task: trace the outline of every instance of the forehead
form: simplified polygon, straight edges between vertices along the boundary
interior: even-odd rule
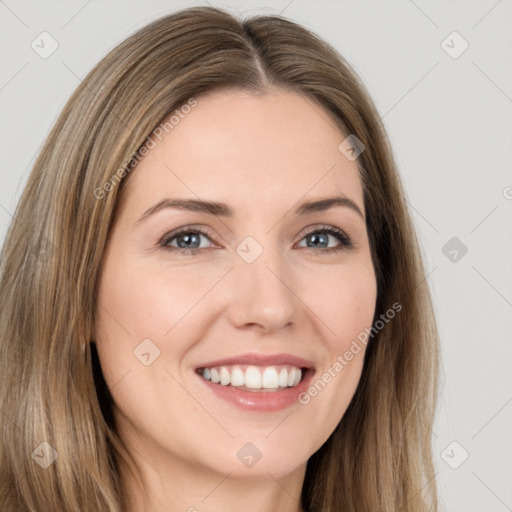
[[[207,198],[226,202],[240,209],[257,206],[258,201],[267,208],[274,204],[294,204],[304,198],[338,194],[349,196],[363,211],[361,182],[356,161],[349,161],[337,148],[345,137],[328,112],[311,99],[292,91],[275,90],[258,95],[236,90],[214,92],[196,98],[197,105],[174,119],[174,123],[168,134],[164,131],[160,138],[152,137],[156,144],[132,172],[126,192],[126,201],[146,202],[159,200],[166,195]]]

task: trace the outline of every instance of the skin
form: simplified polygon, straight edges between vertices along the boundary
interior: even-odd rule
[[[357,335],[372,323],[376,299],[376,280],[364,218],[348,207],[338,207],[297,217],[293,212],[299,203],[341,194],[351,199],[364,212],[363,191],[356,163],[349,161],[337,148],[345,137],[322,107],[293,92],[274,89],[261,96],[233,90],[216,92],[197,98],[199,104],[144,157],[127,182],[103,259],[95,340],[105,380],[115,402],[114,411],[120,434],[141,468],[147,494],[143,494],[122,466],[122,478],[128,502],[126,511],[196,511],[297,512],[308,458],[324,443],[340,421],[356,390],[363,364],[364,348],[306,405],[298,403],[276,413],[244,411],[216,397],[194,371],[202,362],[253,352],[265,354],[288,353],[313,361],[318,379],[348,349]],[[163,198],[186,198],[225,201],[235,212],[233,219],[175,209],[164,209],[136,224],[138,217]],[[195,254],[183,255],[158,245],[164,235],[187,225],[211,230],[212,236],[201,236]],[[308,226],[334,226],[346,232],[354,247],[329,254],[327,250],[343,243],[331,234],[319,249],[304,232]],[[236,247],[251,235],[264,251],[251,265],[237,254]],[[143,339],[151,339],[161,354],[147,367],[133,353]],[[263,457],[249,469],[236,456],[247,442],[255,444]],[[169,242],[177,252],[184,236]]]

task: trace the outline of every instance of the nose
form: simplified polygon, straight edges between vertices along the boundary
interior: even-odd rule
[[[294,289],[295,280],[292,270],[278,250],[265,249],[261,255],[251,263],[238,256],[230,277],[230,284],[232,291],[229,309],[231,324],[239,328],[249,328],[272,332],[295,322],[297,316],[300,312],[302,303]]]

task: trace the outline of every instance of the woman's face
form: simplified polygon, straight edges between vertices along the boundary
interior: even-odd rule
[[[128,178],[103,261],[95,337],[102,370],[115,403],[114,412],[121,435],[143,463],[155,469],[183,465],[252,478],[273,475],[276,479],[305,468],[306,460],[326,441],[344,414],[360,379],[365,345],[352,343],[372,322],[376,300],[376,282],[364,217],[363,192],[356,163],[345,157],[338,147],[345,138],[324,109],[296,93],[280,91],[257,96],[239,91],[221,91],[196,98],[197,105],[154,140],[155,144]],[[304,205],[333,197],[346,198],[328,207]],[[189,201],[182,207],[170,207],[171,201]],[[202,201],[224,206],[197,206]]]

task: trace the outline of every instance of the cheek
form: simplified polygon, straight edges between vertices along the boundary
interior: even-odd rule
[[[124,332],[128,331],[133,338],[148,337],[162,338],[173,326],[189,313],[200,298],[208,284],[208,279],[191,270],[184,270],[179,267],[172,269],[162,265],[136,263],[128,261],[120,263],[106,272],[100,290],[100,302],[105,308],[103,317],[114,329],[119,330],[112,324],[117,323],[124,327]]]
[[[173,414],[179,414],[179,410],[193,409],[195,403],[183,399],[183,390],[165,370],[169,368],[180,382],[182,377],[175,373],[174,364],[186,353],[196,336],[193,319],[196,304],[211,286],[206,278],[199,276],[193,271],[134,261],[116,256],[116,260],[106,260],[104,273],[100,284],[97,329],[97,349],[104,378],[119,411],[135,425],[143,425],[146,418],[151,418],[163,410],[162,396],[175,395],[176,411],[166,406]],[[155,431],[161,428],[147,423],[144,428]],[[144,356],[149,353],[149,365],[144,365]]]
[[[308,305],[320,319],[318,324],[323,334],[322,338],[325,352],[322,365],[305,393],[299,399],[313,417],[323,418],[322,423],[315,426],[327,437],[340,421],[354,394],[361,376],[366,348],[366,332],[371,327],[375,311],[377,289],[373,267],[363,264],[355,263],[324,275],[317,275],[316,286],[309,286]]]
[[[202,333],[201,325],[206,325],[208,317],[215,316],[215,293],[212,289],[226,271],[199,272],[199,267],[170,264],[125,258],[116,255],[116,259],[106,260],[105,269],[100,286],[97,331],[100,342],[98,348],[103,365],[112,382],[116,382],[127,371],[140,370],[141,364],[134,356],[141,346],[151,349],[152,345],[143,340],[149,340],[155,345],[154,351],[159,354],[151,368],[164,367],[172,360],[179,360]],[[207,297],[209,289],[213,292]]]
[[[304,291],[302,296],[307,297],[307,304],[317,317],[323,326],[321,331],[325,333],[325,339],[329,346],[331,352],[344,349],[361,331],[370,326],[375,312],[376,300],[376,281],[371,264],[355,262],[342,266],[336,270],[328,269],[324,272],[317,273],[304,283]]]

